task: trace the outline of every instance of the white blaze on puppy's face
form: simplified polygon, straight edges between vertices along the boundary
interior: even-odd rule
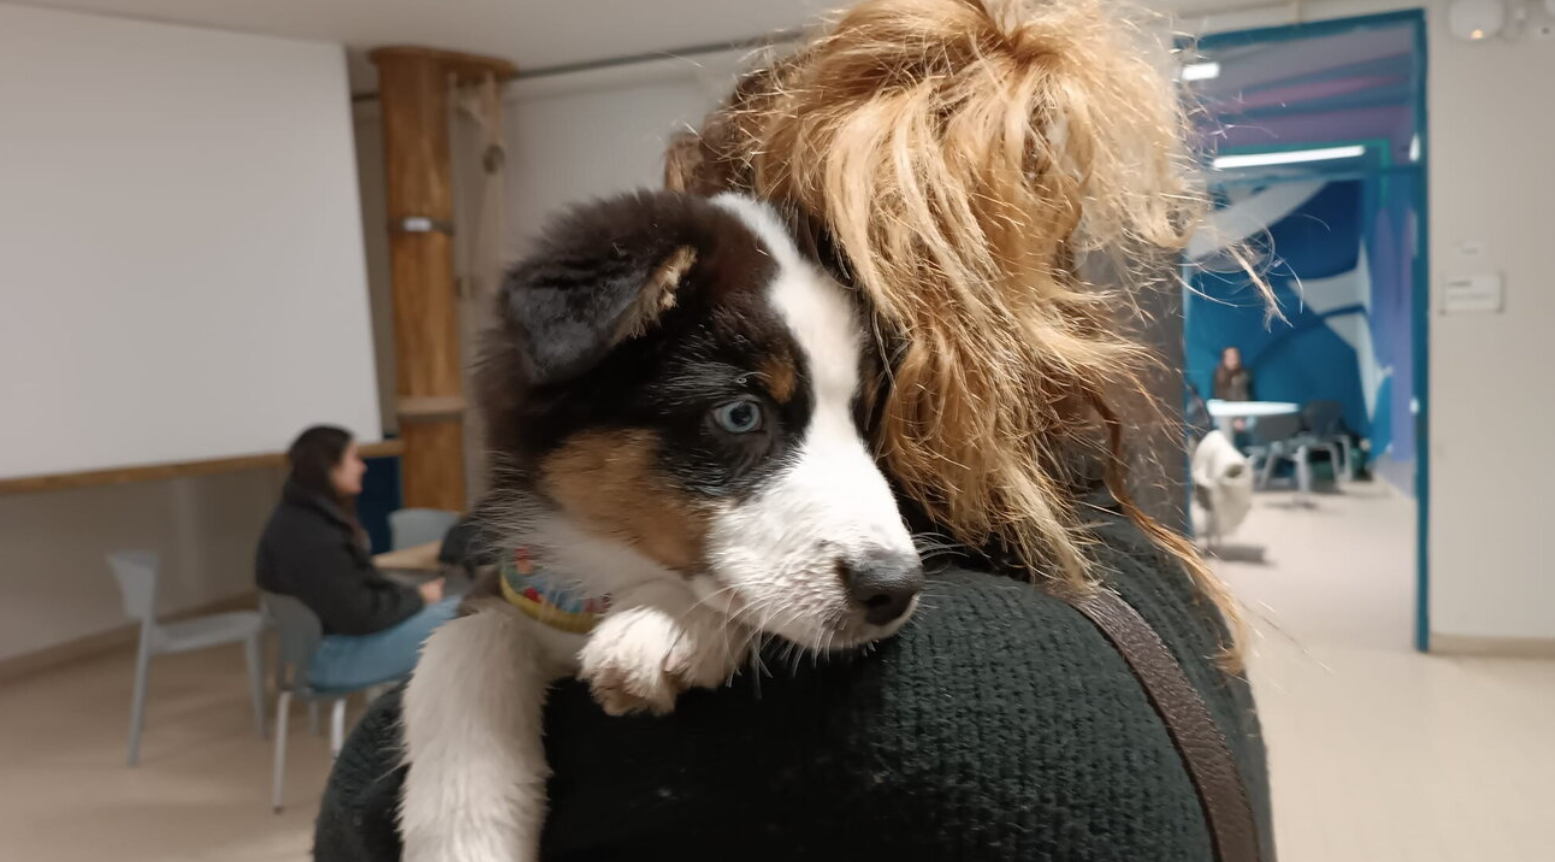
[[[808,647],[849,646],[887,636],[902,626],[914,607],[922,581],[921,566],[891,490],[872,457],[854,418],[866,341],[860,315],[841,285],[800,255],[791,238],[768,209],[745,198],[724,195],[714,202],[739,217],[759,238],[776,262],[776,274],[767,297],[797,344],[808,376],[798,384],[808,388],[812,406],[807,428],[795,430],[802,440],[774,475],[751,498],[723,509],[712,518],[708,546],[711,575],[694,581],[706,601],[722,606],[748,624]]]

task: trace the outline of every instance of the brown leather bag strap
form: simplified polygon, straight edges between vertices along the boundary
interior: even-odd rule
[[[1094,623],[1119,652],[1140,682],[1163,722],[1188,771],[1203,806],[1214,843],[1218,862],[1260,862],[1259,832],[1240,773],[1228,745],[1202,699],[1157,633],[1133,607],[1115,594],[1103,591],[1070,603]]]

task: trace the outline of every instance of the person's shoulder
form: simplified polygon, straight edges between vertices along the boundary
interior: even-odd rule
[[[1184,665],[1212,664],[1231,641],[1231,633],[1220,608],[1189,572],[1185,561],[1153,540],[1136,524],[1120,512],[1110,511],[1093,527],[1093,557],[1097,577],[1102,586],[1117,593],[1140,613]]]
[[[1088,673],[1095,685],[1122,690],[1139,686],[1106,636],[1056,589],[1045,584],[962,567],[950,567],[932,575],[922,601],[924,608],[901,634],[902,648],[913,654],[915,664],[901,672],[934,675],[981,673],[991,666],[996,672],[1050,682],[1065,674]],[[1231,701],[1243,699],[1241,692],[1232,697],[1221,661],[1232,638],[1219,607],[1202,591],[1179,558],[1150,539],[1140,527],[1114,507],[1096,505],[1090,519],[1089,552],[1097,588],[1116,593],[1142,616],[1207,699],[1225,699],[1228,714],[1237,710]]]
[[[271,510],[262,529],[260,541],[261,546],[272,546],[280,543],[290,534],[296,531],[300,514],[292,504],[282,499]]]
[[[260,553],[285,568],[305,566],[348,545],[352,538],[350,533],[332,522],[322,513],[289,500],[281,500],[271,514],[261,534],[259,542]]]
[[[327,514],[315,507],[290,498],[282,498],[272,511],[266,530],[291,533],[315,533],[323,535],[333,535],[343,532],[344,528]]]
[[[1206,601],[1181,561],[1149,538],[1141,528],[1105,499],[1098,498],[1089,505],[1087,550],[1097,587],[1120,593],[1149,617],[1158,603],[1201,608]],[[1050,616],[1068,620],[1085,621],[1057,589],[1048,585],[1041,563],[1017,565],[995,562],[948,565],[931,574],[924,601],[929,606],[944,605],[951,612],[937,621],[941,626],[1002,627],[1001,616]],[[954,598],[945,603],[937,598]]]
[[[939,679],[970,674],[1003,674],[1032,681],[1082,672],[1099,684],[1128,686],[1131,682],[1124,665],[1094,624],[1054,588],[1018,575],[954,565],[931,573],[917,613],[896,639],[900,643],[891,649],[912,658],[894,671]],[[1103,574],[1103,588],[1113,589],[1114,576]]]

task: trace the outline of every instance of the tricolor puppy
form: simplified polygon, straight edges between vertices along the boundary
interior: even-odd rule
[[[719,685],[738,669],[757,631],[815,650],[853,648],[893,634],[911,614],[923,582],[921,566],[890,489],[863,439],[870,360],[861,314],[849,293],[801,253],[772,211],[745,197],[642,193],[576,209],[552,225],[533,256],[512,270],[501,290],[498,323],[485,351],[478,389],[493,455],[502,562],[495,584],[471,597],[464,615],[432,635],[405,696],[406,787],[400,823],[408,862],[511,862],[535,859],[546,807],[542,706],[551,682],[578,673],[609,712],[667,711],[686,687]]]

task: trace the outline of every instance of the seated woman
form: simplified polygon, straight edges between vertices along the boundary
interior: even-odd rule
[[[349,432],[330,426],[317,426],[304,431],[287,451],[291,470],[281,500],[266,526],[257,551],[256,578],[260,590],[298,598],[319,616],[325,636],[309,670],[310,682],[319,687],[359,687],[406,677],[414,666],[422,643],[435,627],[453,617],[458,600],[444,598],[441,578],[413,587],[390,580],[374,567],[364,533],[353,513],[366,467]]]

